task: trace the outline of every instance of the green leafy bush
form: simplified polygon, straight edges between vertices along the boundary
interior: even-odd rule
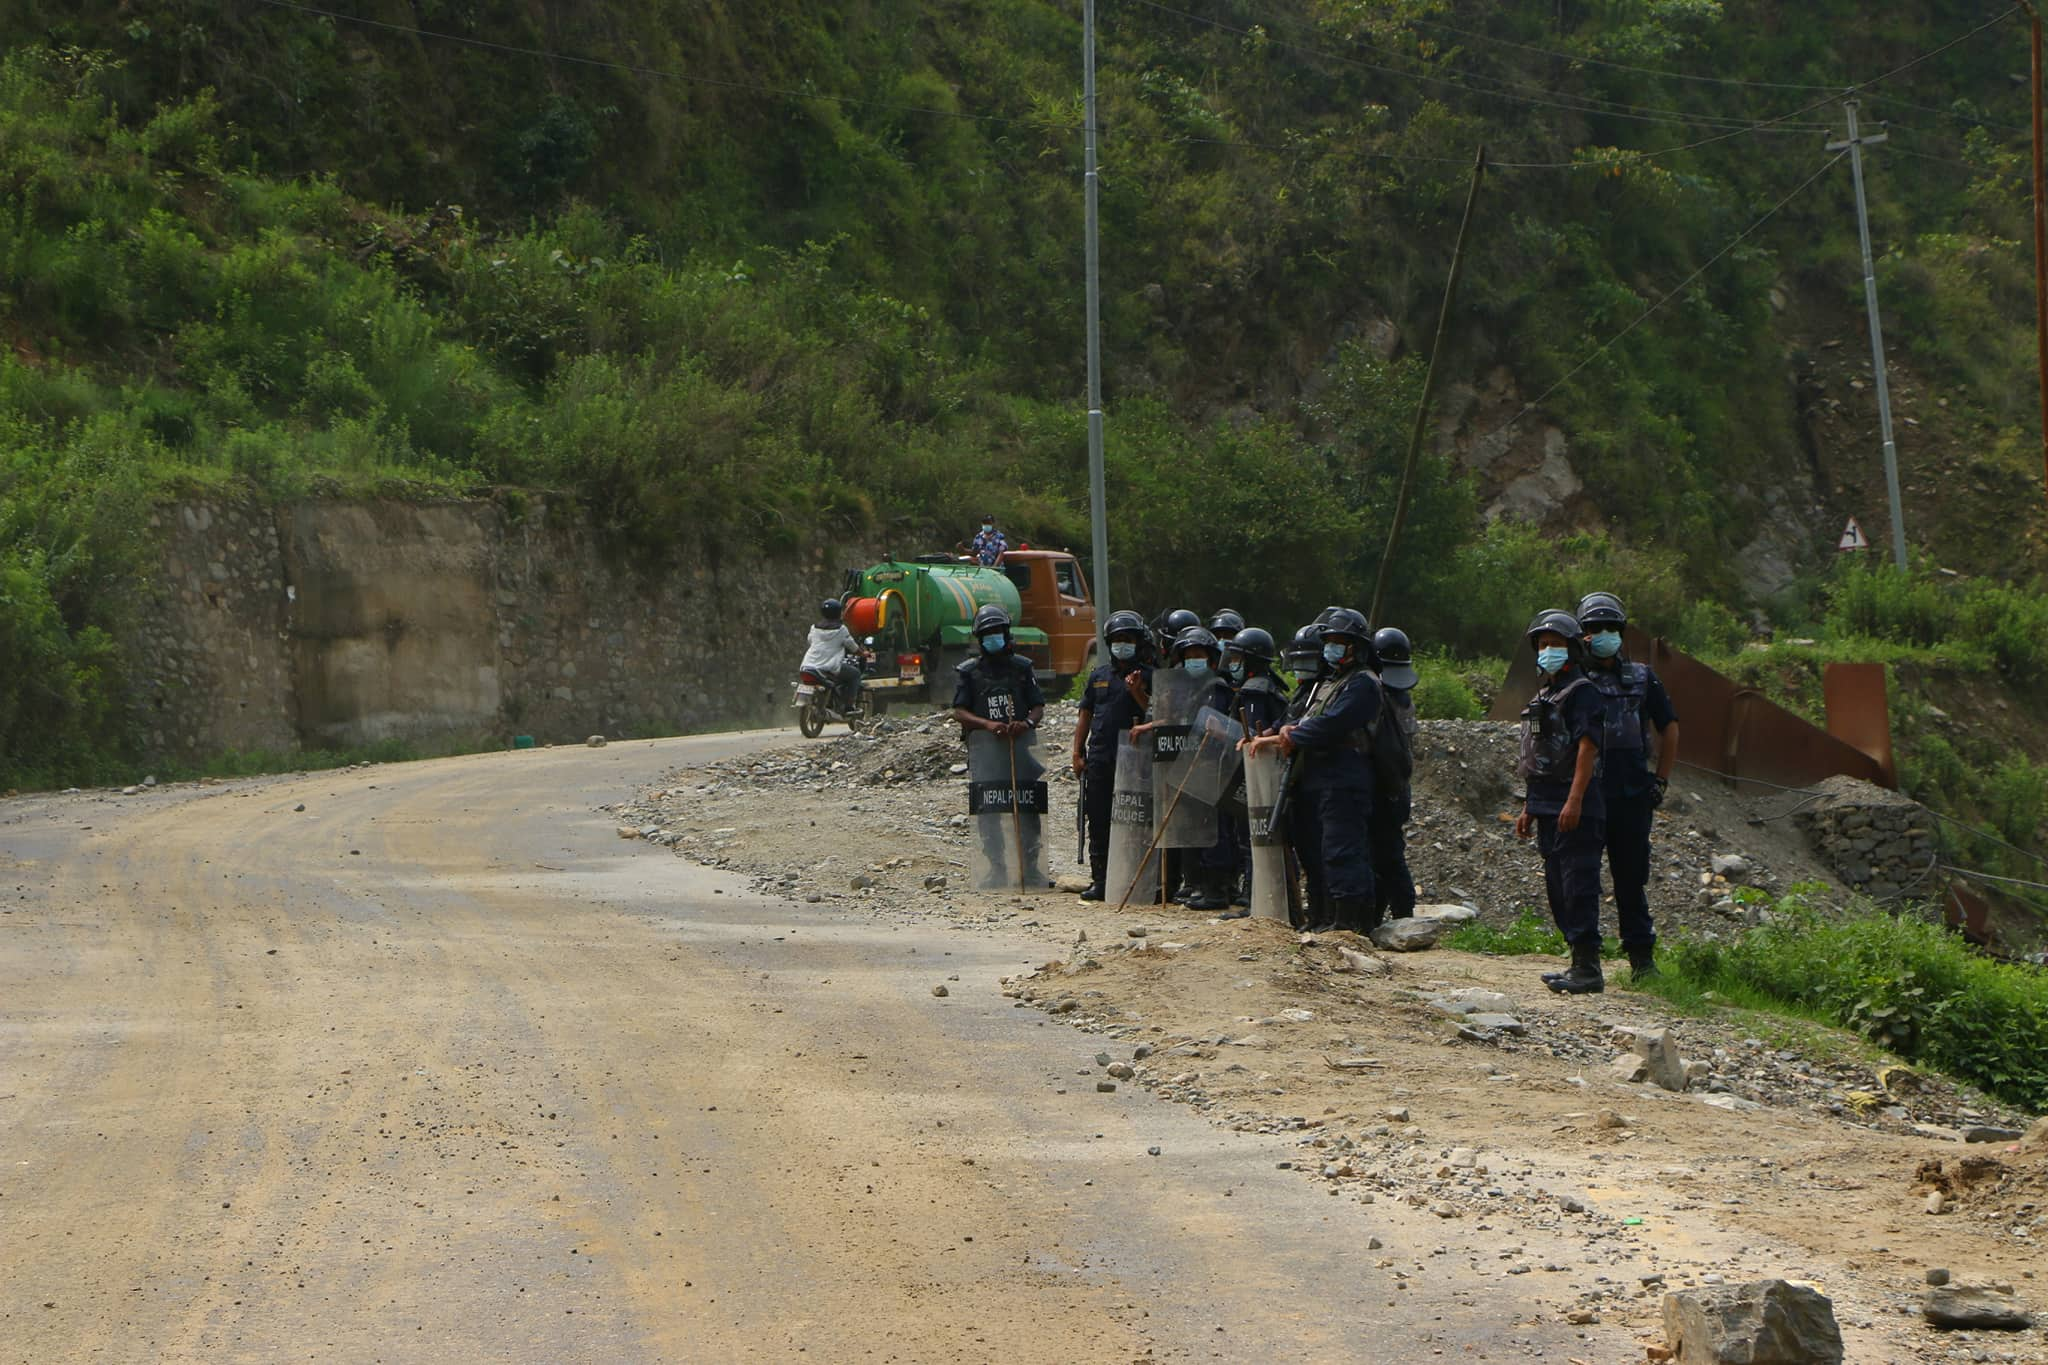
[[[1665,947],[1662,972],[1673,979],[1650,989],[1749,992],[1830,1018],[1905,1056],[1967,1079],[2000,1098],[2035,1112],[2048,1108],[2048,977],[2040,969],[1984,958],[1958,936],[1923,920],[1864,907],[1830,920],[1810,908],[1795,894],[1779,902],[1771,920],[1730,940],[1682,939]]]

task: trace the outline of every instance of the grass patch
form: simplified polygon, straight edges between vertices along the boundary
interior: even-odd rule
[[[2002,1100],[2038,1113],[2048,1107],[2048,972],[1989,959],[1940,926],[1861,905],[1840,918],[1822,917],[1796,890],[1776,903],[1770,921],[1727,940],[1682,939],[1662,951],[1659,975],[1642,986],[1681,1008],[1733,1007],[1850,1029],[1884,1050],[1964,1079]]]
[[[1524,906],[1506,926],[1493,926],[1480,921],[1470,921],[1445,936],[1444,946],[1460,951],[1491,956],[1525,956],[1530,955],[1569,956],[1569,950],[1563,935],[1546,916],[1533,907]],[[1602,954],[1605,960],[1614,960],[1624,955],[1617,942],[1603,939]]]

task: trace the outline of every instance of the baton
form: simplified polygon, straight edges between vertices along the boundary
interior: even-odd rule
[[[1024,848],[1021,835],[1021,814],[1019,810],[1020,795],[1018,789],[1016,771],[1015,736],[1006,736],[1009,754],[1013,828],[1018,887],[1020,894],[1025,892]]]

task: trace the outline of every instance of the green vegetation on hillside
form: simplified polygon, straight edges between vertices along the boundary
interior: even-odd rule
[[[115,650],[150,501],[176,489],[442,493],[533,486],[573,491],[629,560],[831,542],[948,543],[986,506],[1033,542],[1084,543],[1076,13],[1049,0],[841,5],[610,0],[542,8],[485,0],[334,6],[423,36],[257,3],[0,0],[0,634],[16,667],[0,683],[0,783],[89,773],[120,747]],[[1738,549],[1770,513],[1761,497],[1797,442],[1775,288],[1854,316],[1856,270],[1845,174],[1828,175],[1732,250],[1729,243],[1817,168],[1831,89],[1937,48],[1964,28],[1945,7],[1651,0],[1537,11],[1441,0],[1197,0],[1171,6],[1109,0],[1102,7],[1105,305],[1112,526],[1123,598],[1231,600],[1273,621],[1370,594],[1422,363],[1384,338],[1427,336],[1474,147],[1494,158],[1447,372],[1488,393],[1469,420],[1483,434],[1557,384],[1529,425],[1556,423],[1615,538],[1483,523],[1476,484],[1431,455],[1396,570],[1391,611],[1431,645],[1465,655],[1497,653],[1537,602],[1569,600],[1594,576],[1633,593],[1640,614],[1695,649],[1740,643]],[[2026,335],[2016,30],[1955,44],[1889,91],[1913,175],[1873,175],[1874,210],[1902,345],[1948,388],[1986,487],[2003,499],[2027,456],[2031,407],[2007,380]],[[1962,568],[2036,566],[1956,512],[1935,526]],[[1658,67],[1815,86],[1812,96],[1667,78]],[[1573,368],[1694,270],[1698,278],[1628,340]]]

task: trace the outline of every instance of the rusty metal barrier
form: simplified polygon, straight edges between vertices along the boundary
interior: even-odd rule
[[[1896,788],[1884,670],[1877,664],[1829,664],[1823,677],[1829,724],[1825,730],[1723,675],[1676,648],[1631,626],[1626,633],[1628,657],[1652,665],[1670,696],[1681,727],[1680,758],[1734,781],[1747,780],[1786,787],[1804,787],[1830,776],[1845,775]],[[1519,640],[1489,720],[1514,722],[1539,684],[1532,650]]]

